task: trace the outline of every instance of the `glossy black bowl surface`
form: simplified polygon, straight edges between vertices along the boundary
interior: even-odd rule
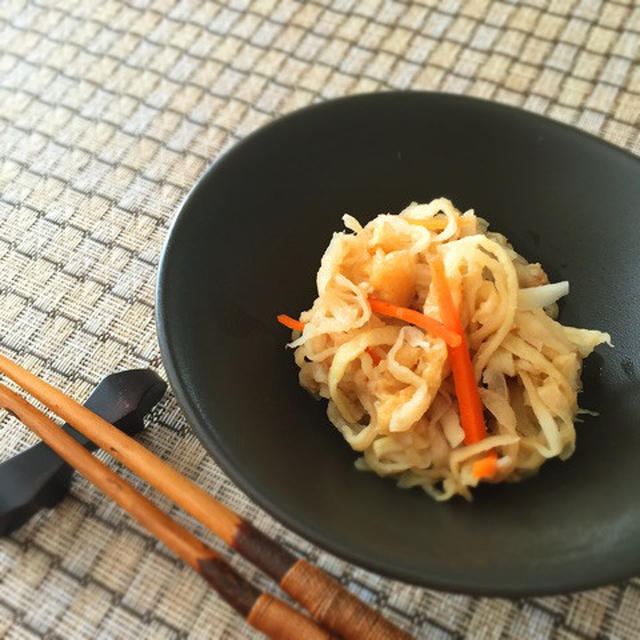
[[[598,585],[640,573],[640,404],[638,319],[640,303],[640,161],[632,155],[579,131],[513,108],[451,95],[420,93],[392,93],[359,96],[325,103],[291,114],[252,134],[216,161],[187,198],[168,239],[160,268],[157,296],[158,333],[166,369],[181,406],[205,447],[239,487],[288,527],[338,555],[377,572],[409,582],[452,591],[513,596],[559,592]],[[538,476],[521,484],[481,488],[471,504],[458,499],[439,505],[418,490],[400,491],[393,482],[354,470],[355,455],[325,418],[325,403],[315,402],[299,387],[291,352],[283,349],[290,333],[274,321],[278,312],[296,313],[312,304],[319,259],[346,211],[364,222],[381,212],[397,212],[411,201],[428,201],[444,194],[461,209],[473,208],[530,260],[542,262],[553,280],[570,279],[571,293],[562,307],[561,320],[570,325],[609,330],[616,348],[602,348],[585,363],[581,404],[600,413],[578,425],[577,451],[568,463],[549,462]]]

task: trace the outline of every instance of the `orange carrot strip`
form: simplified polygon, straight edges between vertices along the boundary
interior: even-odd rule
[[[441,257],[437,255],[430,263],[432,279],[444,325],[461,336],[462,340],[461,344],[449,348],[449,358],[453,374],[455,391],[457,397],[462,427],[465,433],[464,444],[471,444],[482,440],[486,435],[486,428],[484,420],[482,403],[480,398],[468,347],[458,312],[454,304]]]
[[[473,462],[472,467],[472,474],[479,479],[490,478],[494,477],[497,471],[497,460],[498,456],[496,450],[491,450],[488,454]]]
[[[375,348],[371,347],[367,347],[365,350],[369,355],[372,359],[374,366],[377,366],[381,360],[382,359],[378,354]]]
[[[436,231],[440,231],[446,228],[449,220],[445,217],[440,216],[438,217],[434,217],[421,220],[422,219],[415,219],[405,218],[406,222],[413,225],[421,226],[429,230]]]
[[[281,314],[277,316],[277,320],[282,324],[290,329],[295,330],[302,332],[306,323],[295,319],[285,314]]]
[[[456,331],[446,327],[445,325],[436,320],[417,311],[370,297],[368,299],[372,312],[399,319],[423,329],[429,333],[444,340],[447,345],[455,347],[461,345],[461,336]]]

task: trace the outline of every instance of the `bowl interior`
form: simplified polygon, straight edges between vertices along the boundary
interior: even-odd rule
[[[640,480],[640,363],[636,325],[640,295],[638,267],[640,162],[629,154],[572,129],[509,107],[449,95],[405,93],[361,96],[328,103],[297,112],[253,134],[218,160],[189,196],[167,242],[158,279],[158,329],[167,370],[182,407],[205,446],[236,483],[267,510],[303,536],[356,563],[403,580],[456,591],[515,595],[554,592],[593,585],[640,572],[640,502],[636,496]],[[346,212],[365,222],[380,212],[396,212],[412,201],[428,201],[443,194],[462,210],[472,208],[508,237],[519,252],[546,267],[551,279],[570,279],[571,293],[561,309],[562,323],[610,331],[616,348],[602,348],[584,364],[582,406],[600,413],[578,425],[577,451],[567,463],[548,462],[537,477],[520,484],[481,488],[471,505],[459,499],[439,505],[418,490],[400,491],[393,482],[354,470],[354,454],[325,418],[326,403],[313,401],[299,386],[291,352],[283,349],[290,333],[275,322],[277,312],[296,314],[312,304],[319,259]]]

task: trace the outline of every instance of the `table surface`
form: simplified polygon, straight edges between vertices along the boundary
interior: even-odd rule
[[[640,154],[640,5],[633,0],[428,1],[420,3],[382,1],[196,0],[2,0],[0,11],[0,336],[2,351],[80,399],[105,375],[119,369],[150,366],[163,374],[154,325],[154,287],[159,254],[177,208],[194,182],[220,152],[272,118],[305,105],[348,94],[395,89],[423,89],[466,94],[515,105],[576,126]],[[0,542],[0,638],[249,638],[258,637],[191,572],[85,481],[77,479],[67,500]],[[233,486],[193,437],[170,392],[153,414],[143,440],[148,447],[297,553],[313,560],[419,638],[627,638],[640,637],[640,579],[577,594],[514,601],[444,594],[383,579],[325,553],[278,525]],[[0,423],[0,461],[35,442],[26,429],[4,414]],[[205,536],[201,528],[150,491],[142,489],[179,520]],[[264,588],[269,584],[237,557],[231,561]]]

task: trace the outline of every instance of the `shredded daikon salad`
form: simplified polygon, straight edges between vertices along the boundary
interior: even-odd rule
[[[576,448],[575,422],[580,410],[577,402],[582,362],[598,344],[611,343],[608,333],[564,326],[557,321],[557,300],[569,293],[569,282],[550,283],[540,264],[530,263],[517,254],[504,236],[488,230],[488,223],[470,210],[461,214],[448,199],[440,198],[426,204],[413,203],[397,215],[381,214],[363,226],[349,214],[342,217],[347,231],[335,233],[321,261],[317,277],[317,299],[298,319],[282,315],[278,319],[293,330],[292,342],[301,385],[316,397],[328,399],[328,418],[352,448],[361,454],[355,467],[395,478],[399,487],[420,487],[439,502],[458,494],[471,500],[471,488],[482,482],[518,481],[536,472],[550,458],[568,459]]]

